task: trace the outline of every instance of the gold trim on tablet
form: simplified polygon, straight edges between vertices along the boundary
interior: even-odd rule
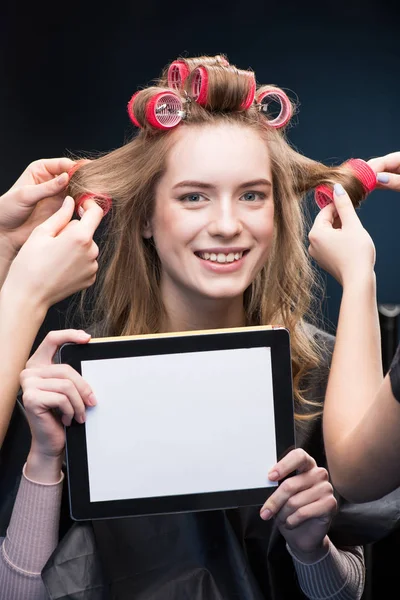
[[[273,330],[282,329],[286,329],[284,326],[264,325],[263,326],[243,327],[219,329],[199,330],[151,334],[145,334],[125,336],[104,337],[98,338],[92,338],[89,343],[96,342],[120,341],[141,339],[158,338],[174,337],[191,336],[211,334],[229,333]]]

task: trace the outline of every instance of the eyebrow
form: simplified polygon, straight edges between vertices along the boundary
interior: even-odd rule
[[[185,180],[187,181],[182,181],[175,185],[172,189],[182,188],[186,188],[186,187],[190,188],[205,189],[214,189],[217,187],[212,184],[203,182],[190,180]],[[262,178],[243,183],[240,185],[238,189],[250,188],[255,186],[264,185],[272,187],[272,183],[268,180]]]

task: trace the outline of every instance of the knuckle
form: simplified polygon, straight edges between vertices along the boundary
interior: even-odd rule
[[[329,480],[329,476],[327,471],[325,468],[321,467],[315,467],[315,469],[316,475],[319,481],[327,481]]]
[[[293,482],[294,477],[290,477],[283,482],[280,487],[287,495],[291,495],[295,492],[296,486],[294,480]]]
[[[296,515],[298,519],[299,520],[303,520],[301,521],[308,519],[310,516],[310,509],[308,505],[299,507],[296,513]]]
[[[294,496],[293,496],[289,498],[286,504],[287,504],[287,507],[291,510],[296,510],[298,507],[298,503],[295,498]]]
[[[336,512],[338,508],[338,504],[336,499],[332,496],[327,500],[327,504],[330,511],[335,512]]]
[[[28,388],[23,392],[22,399],[23,403],[26,408],[28,408],[35,404],[35,403],[37,399],[37,390],[34,388]]]

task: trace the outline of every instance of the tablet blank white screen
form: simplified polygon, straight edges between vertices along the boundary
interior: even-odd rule
[[[258,488],[276,484],[267,480],[267,472],[276,461],[275,426],[270,348],[256,348],[209,351],[95,360],[82,362],[82,375],[92,387],[98,401],[97,406],[88,410],[86,426],[90,495],[91,502]]]

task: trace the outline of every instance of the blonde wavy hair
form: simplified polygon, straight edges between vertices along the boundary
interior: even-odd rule
[[[342,183],[356,205],[365,195],[361,184],[347,166],[329,167],[305,157],[291,147],[285,137],[284,129],[274,129],[254,102],[243,111],[243,103],[249,92],[249,71],[241,71],[228,63],[224,56],[183,59],[191,72],[199,65],[205,65],[210,75],[206,107],[190,101],[186,117],[177,127],[203,127],[225,122],[256,130],[267,145],[271,161],[275,210],[275,235],[268,260],[244,294],[244,307],[247,325],[280,324],[290,330],[294,395],[297,420],[307,420],[321,413],[321,405],[306,398],[307,389],[301,389],[305,375],[320,365],[321,351],[305,324],[314,321],[315,309],[312,305],[313,292],[316,288],[316,278],[311,266],[305,242],[305,224],[302,203],[306,194],[320,184]],[[145,105],[154,94],[168,90],[167,68],[156,84],[141,91],[135,102],[135,113],[142,126],[130,141],[117,149],[84,163],[71,177],[68,193],[77,198],[87,192],[107,193],[113,200],[107,231],[107,240],[102,249],[93,315],[93,322],[102,322],[102,335],[128,335],[160,332],[165,315],[160,290],[160,262],[152,241],[144,239],[142,234],[145,223],[152,215],[156,185],[165,172],[167,156],[174,142],[174,129],[161,132],[145,122]],[[190,77],[184,90],[173,89],[186,102],[190,92]],[[275,85],[257,87],[257,94]]]

